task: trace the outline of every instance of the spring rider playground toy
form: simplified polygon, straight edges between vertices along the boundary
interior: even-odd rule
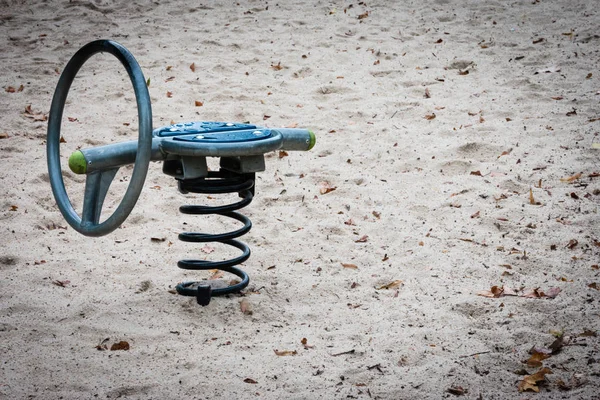
[[[236,266],[246,261],[250,255],[249,246],[235,239],[249,232],[252,226],[249,219],[236,211],[250,204],[255,193],[255,173],[265,170],[264,153],[277,150],[310,150],[315,144],[315,133],[304,129],[272,129],[245,123],[211,122],[189,122],[153,129],[150,99],[145,78],[138,63],[128,50],[114,41],[97,40],[82,47],[70,60],[61,75],[54,94],[49,115],[47,138],[47,158],[50,182],[56,202],[62,214],[71,227],[83,235],[97,237],[111,233],[125,221],[136,203],[144,184],[150,161],[163,161],[163,173],[175,178],[181,193],[223,194],[236,192],[242,200],[235,203],[221,206],[186,205],[179,207],[182,214],[214,214],[237,220],[243,224],[241,228],[227,233],[213,234],[185,232],[179,234],[179,239],[186,242],[216,242],[235,247],[242,252],[240,256],[224,261],[193,260],[187,259],[178,261],[179,268],[191,270],[218,269],[235,275],[242,280],[223,288],[213,288],[205,282],[185,282],[177,285],[176,290],[181,295],[195,297],[200,305],[208,305],[212,296],[239,292],[249,284],[248,274]],[[61,125],[65,103],[72,83],[79,70],[88,59],[98,52],[109,53],[116,57],[125,68],[133,85],[138,109],[139,136],[137,140],[78,150],[69,156],[69,167],[74,173],[86,175],[82,213],[79,217],[68,197],[63,180],[60,162]],[[134,164],[133,172],[123,199],[111,216],[100,223],[101,211],[106,194],[119,168],[129,164]],[[219,157],[220,170],[208,171],[206,157]]]

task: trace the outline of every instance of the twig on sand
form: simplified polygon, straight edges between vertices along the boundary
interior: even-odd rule
[[[465,358],[474,356],[484,354],[491,353],[491,351],[482,351],[484,352],[479,352],[467,355],[464,355],[458,357],[460,358]]]
[[[355,353],[355,349],[351,349],[351,350],[346,351],[334,354],[331,355],[334,357],[347,354],[353,354]]]

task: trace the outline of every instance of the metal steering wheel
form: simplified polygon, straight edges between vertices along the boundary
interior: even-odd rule
[[[131,53],[121,45],[113,41],[105,40],[97,40],[82,47],[71,59],[61,75],[53,97],[49,116],[47,138],[47,157],[49,177],[54,197],[61,212],[68,223],[81,234],[95,237],[105,235],[113,231],[123,223],[134,207],[142,190],[151,157],[152,137],[152,116],[150,99],[145,79],[139,65]],[[67,195],[62,175],[60,160],[60,133],[64,107],[70,87],[78,71],[89,58],[98,52],[106,52],[115,56],[125,67],[132,83],[135,93],[138,111],[139,133],[137,150],[132,177],[122,201],[112,215],[102,223],[99,222],[103,202],[110,184],[116,173],[118,168],[88,174],[86,180],[82,216],[80,217],[74,209]]]

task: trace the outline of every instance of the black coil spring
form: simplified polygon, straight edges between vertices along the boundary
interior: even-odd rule
[[[232,259],[223,261],[214,261],[185,259],[178,262],[178,268],[190,270],[207,270],[216,269],[236,275],[242,280],[238,283],[224,288],[212,288],[209,284],[194,281],[181,283],[176,286],[177,292],[182,295],[196,297],[199,304],[204,305],[209,304],[211,296],[216,296],[239,292],[247,286],[249,282],[248,274],[235,266],[246,261],[250,256],[250,248],[245,244],[235,239],[247,233],[251,229],[252,224],[249,218],[235,211],[247,206],[253,199],[254,194],[255,174],[239,174],[223,170],[218,171],[209,171],[207,177],[183,180],[178,180],[179,190],[183,193],[221,194],[230,193],[238,193],[242,200],[236,203],[220,206],[186,205],[181,206],[179,210],[184,214],[201,215],[215,214],[231,218],[244,223],[243,227],[234,231],[218,234],[184,232],[177,235],[180,240],[186,242],[216,242],[235,247],[242,251],[241,255]]]

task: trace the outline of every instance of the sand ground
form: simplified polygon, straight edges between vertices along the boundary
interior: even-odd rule
[[[1,0],[0,9],[1,52],[0,137],[1,243],[0,260],[0,398],[277,399],[599,399],[600,206],[600,14],[596,1],[478,1],[474,0],[374,1],[83,1]],[[138,204],[123,226],[112,234],[95,239],[82,236],[65,223],[51,194],[46,164],[46,119],[59,74],[73,54],[87,42],[100,38],[117,40],[134,54],[149,81],[154,127],[192,120],[248,121],[270,127],[296,126],[314,129],[319,139],[311,152],[268,153],[265,171],[258,175],[255,201],[244,210],[255,226],[245,238],[254,253],[244,265],[252,280],[244,294],[214,299],[206,308],[171,292],[177,282],[211,275],[177,269],[176,260],[193,257],[215,259],[228,255],[228,249],[194,247],[176,240],[184,228],[219,231],[230,226],[222,220],[180,215],[179,205],[210,202],[207,196],[181,195],[158,163],[152,163]],[[65,159],[74,149],[136,138],[137,130],[135,99],[123,67],[112,56],[102,54],[87,62],[72,88],[65,114],[61,151]],[[115,209],[132,170],[123,167],[107,201],[105,213]],[[74,204],[80,206],[84,179],[65,168],[63,174]],[[130,350],[109,350],[123,340]],[[242,313],[241,301],[252,309]]]

